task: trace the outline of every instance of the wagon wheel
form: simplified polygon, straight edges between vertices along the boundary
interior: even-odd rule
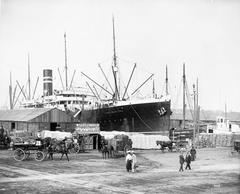
[[[69,153],[76,153],[77,154],[80,150],[80,146],[78,144],[74,144],[72,148],[68,150],[71,152]]]
[[[38,161],[43,161],[45,157],[45,156],[44,152],[41,151],[37,151],[35,154],[35,160]]]
[[[16,161],[20,161],[24,160],[25,156],[25,154],[24,150],[23,150],[19,148],[17,148],[14,152],[14,156],[13,156]]]

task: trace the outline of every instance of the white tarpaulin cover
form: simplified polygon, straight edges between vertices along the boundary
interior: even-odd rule
[[[158,145],[157,147],[156,141],[170,141],[170,140],[167,136],[159,135],[148,135],[142,134],[138,133],[140,134],[130,134],[130,136],[129,136],[132,141],[133,142],[132,147],[138,149],[156,149],[160,147]]]
[[[160,147],[158,145],[157,147],[156,141],[170,141],[170,140],[167,136],[159,135],[147,135],[139,133],[132,133],[117,131],[105,132],[107,131],[102,131],[101,130],[100,135],[105,137],[105,139],[109,139],[114,138],[115,135],[122,135],[120,134],[126,135],[131,139],[133,144],[132,143],[132,148],[139,149],[156,149]]]
[[[112,132],[104,131],[100,131],[100,135],[103,136],[104,136],[105,139],[111,139],[115,137],[113,136],[120,135],[129,135],[125,132],[117,131],[110,131]]]
[[[72,134],[69,132],[67,132],[55,131],[44,130],[40,132],[41,139],[42,137],[43,139],[47,137],[54,138],[58,140],[62,140],[66,137],[68,138],[72,138]]]

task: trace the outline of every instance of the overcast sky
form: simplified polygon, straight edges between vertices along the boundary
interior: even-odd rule
[[[126,85],[129,76],[134,63],[137,62],[137,69],[129,90],[133,90],[145,80],[151,73],[155,74],[154,79],[158,95],[163,92],[165,73],[165,65],[168,65],[170,87],[173,107],[181,106],[181,95],[179,91],[182,74],[182,63],[186,62],[186,73],[189,89],[192,93],[192,84],[199,78],[199,102],[202,109],[224,110],[225,101],[229,111],[240,111],[240,1],[229,0],[223,1],[206,0],[186,1],[178,0],[174,1],[162,0],[118,0],[114,1],[110,0],[64,0],[1,0],[0,21],[0,107],[9,106],[8,88],[10,70],[12,74],[14,88],[17,79],[24,86],[27,81],[27,56],[30,52],[32,91],[38,76],[40,77],[36,97],[42,95],[42,72],[44,68],[50,68],[54,70],[54,88],[61,87],[57,70],[58,67],[64,76],[64,42],[63,33],[67,32],[67,42],[69,73],[69,82],[74,70],[77,71],[74,81],[75,86],[85,83],[81,70],[101,83],[104,79],[97,65],[100,62],[106,74],[110,76],[110,69],[112,57],[112,14],[115,18],[117,54],[121,74]],[[152,80],[142,88],[142,92],[148,93],[152,90]]]

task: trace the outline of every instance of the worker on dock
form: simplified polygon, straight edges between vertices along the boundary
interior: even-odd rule
[[[193,161],[195,161],[196,157],[196,150],[193,145],[190,151],[191,157],[192,162]]]
[[[135,171],[137,167],[137,158],[133,150],[131,151],[132,157],[132,172],[136,172]]]
[[[188,151],[186,155],[185,162],[186,160],[186,165],[185,169],[189,168],[190,171],[191,169],[191,165],[190,167],[191,161],[191,155],[189,151]]]
[[[126,160],[126,168],[127,172],[131,171],[132,169],[132,164],[133,160],[132,156],[131,151],[127,151]]]
[[[180,152],[179,159],[180,167],[179,172],[182,171],[183,171],[184,158],[183,153],[184,152]]]

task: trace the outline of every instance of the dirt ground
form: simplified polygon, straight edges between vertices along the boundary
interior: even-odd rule
[[[0,193],[6,194],[15,193],[21,194],[30,193],[82,193],[86,194],[97,193],[169,193],[234,193],[240,193],[240,154],[236,153],[231,154],[231,148],[206,148],[197,150],[197,160],[191,163],[192,170],[186,170],[183,172],[179,172],[179,153],[174,152],[172,153],[167,152],[163,153],[159,150],[135,150],[139,166],[138,171],[134,173],[127,173],[125,167],[125,158],[106,159],[102,159],[101,153],[95,151],[70,155],[69,163],[66,159],[60,160],[60,155],[54,155],[54,160],[45,160],[41,162],[37,162],[31,157],[27,160],[20,162],[16,162],[12,156],[13,151],[5,150],[0,150]]]

